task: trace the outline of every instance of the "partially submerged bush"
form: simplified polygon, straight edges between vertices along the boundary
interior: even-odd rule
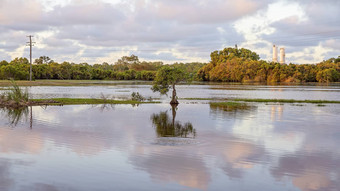
[[[144,101],[145,100],[145,96],[144,98],[141,94],[138,93],[140,92],[133,92],[131,95],[132,98],[130,98],[134,101]]]
[[[5,92],[0,95],[0,103],[3,105],[16,107],[14,106],[22,106],[27,105],[27,104],[29,100],[29,94],[27,90],[28,89],[22,90],[13,80],[12,84],[12,88],[11,86],[10,90]]]

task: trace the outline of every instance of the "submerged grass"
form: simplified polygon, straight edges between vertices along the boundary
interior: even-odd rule
[[[236,102],[242,101],[243,102],[250,102],[269,103],[308,103],[321,104],[325,103],[325,104],[329,103],[329,104],[333,103],[334,104],[340,104],[340,101],[332,100],[303,100],[285,99],[257,99],[239,98],[232,98],[228,99],[220,98],[182,98],[182,100],[211,100],[209,101],[218,100],[228,100]]]
[[[249,109],[252,107],[250,106],[245,103],[236,102],[232,102],[228,101],[229,102],[212,102],[210,103],[210,107],[215,108],[220,108],[226,111],[240,110],[244,110]]]
[[[313,103],[317,104],[328,103],[333,103],[340,104],[340,101],[328,100],[303,100],[285,99],[233,99],[233,101],[237,101],[252,102],[259,102],[264,103],[271,102],[288,103]]]

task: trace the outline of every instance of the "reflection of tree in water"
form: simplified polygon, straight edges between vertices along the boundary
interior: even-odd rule
[[[103,112],[113,110],[115,109],[115,104],[102,104],[96,105],[98,104],[94,104],[90,107],[93,108],[98,108],[100,112]]]
[[[24,117],[27,118],[30,113],[30,126],[32,129],[32,107],[31,105],[29,110],[29,107],[10,108],[6,108],[6,107],[0,109],[1,112],[6,114],[9,121],[11,125],[16,126],[20,120]]]
[[[196,131],[193,127],[193,125],[189,122],[185,123],[184,125],[179,122],[180,121],[175,121],[176,113],[176,109],[178,109],[174,106],[172,106],[172,118],[168,115],[167,111],[163,112],[161,112],[158,114],[153,114],[151,117],[152,122],[156,130],[157,136],[160,137],[178,137],[187,138],[192,137],[193,139],[196,135]]]

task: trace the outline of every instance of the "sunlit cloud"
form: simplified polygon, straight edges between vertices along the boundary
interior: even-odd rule
[[[0,60],[28,56],[28,49],[23,48],[27,40],[26,35],[33,35],[36,42],[33,53],[34,58],[46,55],[59,62],[63,61],[96,63],[107,62],[112,63],[122,56],[136,54],[143,60],[161,60],[166,63],[183,62],[208,62],[212,51],[237,44],[241,47],[250,49],[260,54],[262,59],[271,60],[271,47],[273,43],[287,48],[287,61],[298,63],[313,63],[321,61],[331,56],[336,57],[340,49],[336,42],[340,38],[337,34],[340,29],[337,9],[340,5],[338,1],[329,0],[325,1],[287,0],[266,0],[262,1],[248,0],[233,0],[229,1],[217,0],[208,1],[200,0],[181,0],[167,1],[145,0],[62,0],[58,1],[46,0],[2,0],[0,4],[0,32],[1,36],[0,51]],[[320,52],[315,56],[306,58],[300,53],[312,49]],[[105,53],[99,53],[101,49]]]

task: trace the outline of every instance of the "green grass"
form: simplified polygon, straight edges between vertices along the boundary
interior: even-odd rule
[[[238,110],[238,109],[242,110],[246,109],[250,109],[250,106],[244,103],[236,102],[211,102],[210,105],[210,107],[216,108],[220,108],[227,111]]]
[[[75,105],[94,104],[138,104],[157,103],[161,103],[159,102],[146,102],[142,101],[124,100],[119,100],[101,99],[81,98],[54,98],[52,99],[33,99],[31,100],[33,104],[40,105],[38,104],[49,105]]]
[[[257,102],[266,103],[271,102],[288,103],[313,103],[317,104],[328,103],[333,103],[340,104],[340,101],[326,100],[303,100],[285,99],[233,99],[233,101],[237,101],[252,102]]]
[[[19,107],[27,104],[29,100],[29,95],[27,89],[24,90],[19,87],[14,81],[11,81],[11,86],[8,91],[6,91],[0,94],[0,105],[3,106],[8,106]]]
[[[336,104],[340,104],[340,101],[330,100],[303,100],[285,99],[256,99],[238,98],[234,99],[232,98],[228,99],[220,98],[180,98],[183,100],[222,100],[227,100],[239,102],[240,101],[246,102],[250,102],[269,103],[311,103],[318,104],[327,103],[332,104],[330,103]]]

